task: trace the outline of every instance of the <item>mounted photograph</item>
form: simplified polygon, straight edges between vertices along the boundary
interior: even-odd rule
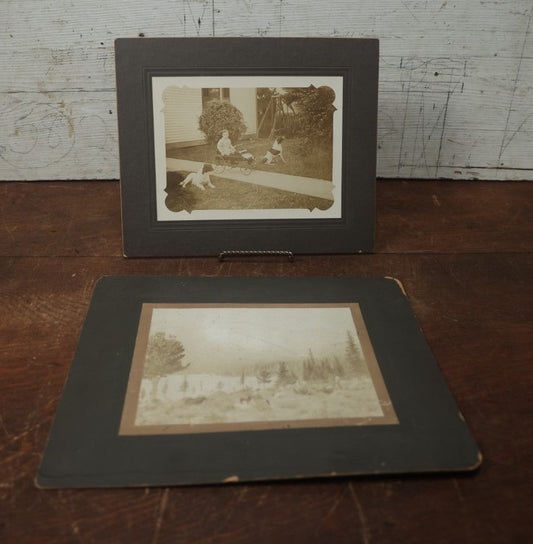
[[[118,38],[115,43],[123,250],[126,257],[217,256],[227,252],[285,252],[293,255],[372,252],[374,244],[379,43],[376,39],[334,38],[226,38]]]
[[[198,306],[144,304],[142,312],[119,434],[170,434],[356,425],[374,425],[398,423],[378,366],[357,304],[279,305]]]
[[[152,77],[152,88],[156,174],[157,219],[162,221],[212,219],[337,218],[341,216],[342,130],[342,77],[266,76],[251,76],[213,77],[194,76],[190,77]]]
[[[204,276],[106,276],[97,283],[39,470],[38,487],[167,486],[321,477],[474,470],[480,464],[480,452],[445,382],[400,284],[393,278]]]

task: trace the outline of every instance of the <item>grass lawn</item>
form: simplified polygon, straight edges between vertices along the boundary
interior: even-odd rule
[[[250,183],[233,180],[214,175],[209,176],[216,189],[207,188],[203,191],[189,183],[185,188],[179,185],[189,172],[167,172],[167,195],[165,202],[167,208],[173,212],[200,210],[280,209],[315,209],[326,210],[334,203],[329,200],[276,189]]]
[[[239,150],[245,149],[255,156],[257,163],[255,169],[260,170],[332,181],[332,149],[330,145],[317,146],[312,153],[305,154],[304,151],[302,138],[296,138],[286,139],[283,143],[283,154],[288,164],[277,161],[270,165],[264,164],[260,161],[273,142],[266,139],[251,138],[245,139],[236,146]],[[167,149],[167,157],[212,163],[215,158],[215,145],[204,145],[185,148]]]

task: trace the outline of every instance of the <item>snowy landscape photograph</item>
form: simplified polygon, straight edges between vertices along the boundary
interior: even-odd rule
[[[357,304],[227,305],[158,305],[144,304],[135,349],[121,425],[120,434],[196,433],[241,430],[398,423],[376,360]]]

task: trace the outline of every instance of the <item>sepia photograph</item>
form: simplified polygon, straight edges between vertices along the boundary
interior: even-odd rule
[[[97,283],[39,471],[39,487],[164,486],[313,477],[461,470],[471,470],[480,464],[479,451],[432,354],[400,283],[391,278],[325,277],[145,276],[105,276]]]
[[[315,218],[340,218],[341,203],[342,135],[342,100],[343,78],[339,76],[220,76],[154,77],[152,81],[157,213],[157,220]]]
[[[377,425],[398,423],[357,304],[221,305],[143,304],[120,428],[120,435],[170,434],[356,425]]]

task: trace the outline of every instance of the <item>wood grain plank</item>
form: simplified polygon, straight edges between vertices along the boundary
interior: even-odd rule
[[[0,4],[0,20],[4,21],[0,55],[0,69],[13,76],[0,80],[0,111],[4,121],[0,130],[0,180],[117,179],[119,175],[116,122],[113,40],[120,36],[307,36],[380,37],[381,46],[377,160],[379,177],[391,178],[497,179],[502,180],[533,179],[533,165],[530,151],[533,138],[533,91],[530,84],[533,67],[532,7],[530,0],[474,3],[464,0],[449,2],[421,2],[417,0],[389,0],[377,3],[366,0],[355,4],[342,0],[302,2],[298,0],[202,0],[162,1],[153,6],[137,0],[115,6],[101,0],[86,0],[74,3],[63,0],[44,6],[37,0],[28,0],[22,3],[7,1]]]
[[[2,184],[0,191],[3,196],[0,205],[2,224],[5,234],[0,241],[0,254],[7,255],[121,255],[121,229],[119,184],[115,182],[86,182],[64,183],[26,183]]]
[[[2,120],[3,141],[0,141],[0,169],[11,179],[21,179],[21,172],[25,172],[22,179],[77,180],[87,178],[88,173],[95,173],[89,178],[118,178],[118,142],[116,116],[116,96],[113,88],[111,91],[59,91],[27,92],[11,94],[3,102],[0,94],[0,109]]]
[[[333,537],[337,542],[427,542],[428,533],[437,544],[455,541],[474,543],[527,541],[530,534],[529,514],[531,503],[528,457],[533,441],[524,423],[531,408],[530,384],[526,378],[531,364],[533,311],[532,254],[505,255],[386,255],[303,257],[296,263],[218,263],[212,259],[149,259],[127,260],[116,257],[36,257],[0,258],[1,295],[0,314],[0,456],[0,497],[4,502],[0,518],[0,537],[7,542],[132,542],[170,541],[223,542],[273,541],[320,542]],[[74,350],[94,283],[101,274],[278,275],[396,276],[401,279],[423,330],[446,379],[486,458],[479,472],[471,475],[365,478],[193,488],[41,491],[33,487],[33,480]]]
[[[531,232],[533,221],[532,184],[528,182],[513,184],[512,189],[505,183],[483,183],[455,182],[451,183],[430,181],[426,182],[377,182],[377,225],[376,252],[447,252],[451,253],[531,251]]]
[[[379,181],[377,185],[377,223],[375,251],[391,253],[406,252],[517,252],[530,251],[533,247],[532,225],[533,211],[533,183],[527,182],[512,185],[512,190],[507,183],[431,182],[411,182]],[[0,225],[5,234],[0,239],[0,255],[7,256],[122,256],[119,184],[115,182],[102,182],[46,183],[0,183]]]
[[[282,259],[238,259],[220,263],[214,258],[174,259],[123,259],[120,254],[119,184],[110,182],[0,184],[0,215],[5,236],[0,237],[0,528],[0,542],[150,542],[181,541],[234,543],[254,541],[335,542],[424,543],[430,533],[433,543],[527,542],[531,537],[530,451],[533,445],[527,422],[530,417],[533,334],[532,183],[378,182],[376,255],[297,257],[294,264]],[[161,489],[82,490],[40,491],[32,484],[97,278],[107,274],[294,276],[393,276],[402,281],[426,339],[484,455],[485,461],[478,473],[467,475],[390,477]]]

